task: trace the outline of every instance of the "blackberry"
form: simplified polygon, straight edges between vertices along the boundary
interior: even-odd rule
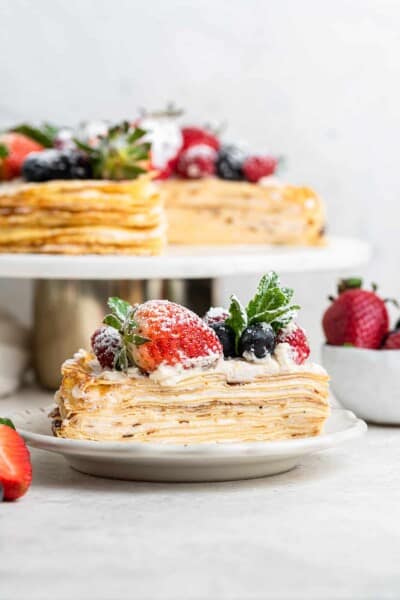
[[[122,341],[120,333],[112,327],[108,326],[100,326],[93,334],[91,337],[91,342],[92,348],[100,364],[103,369],[112,369],[116,367],[117,361],[117,356],[122,348]]]
[[[73,149],[50,149],[40,152],[31,153],[24,162],[22,168],[22,175],[27,181],[38,182],[42,182],[50,180],[83,179],[91,178],[92,172],[90,162],[87,156],[80,151]]]
[[[273,328],[268,323],[257,323],[247,327],[243,332],[239,341],[239,353],[242,357],[245,354],[253,355],[257,358],[263,358],[267,356],[267,354],[272,354],[276,345],[276,337]]]
[[[236,357],[235,344],[235,335],[233,329],[224,322],[218,321],[220,322],[214,322],[209,324],[209,327],[213,329],[219,339],[223,349],[223,353],[225,358]]]
[[[216,172],[219,177],[226,180],[239,181],[244,179],[243,168],[243,164],[246,157],[243,151],[236,147],[231,145],[223,146],[218,153],[216,163]]]

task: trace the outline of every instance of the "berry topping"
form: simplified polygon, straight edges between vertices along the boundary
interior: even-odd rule
[[[102,368],[107,369],[119,368],[118,359],[119,354],[122,348],[122,341],[120,333],[112,327],[108,326],[101,326],[92,334],[91,341],[92,348]]]
[[[215,332],[198,316],[187,308],[165,300],[148,301],[143,304],[134,306],[118,298],[109,298],[108,304],[113,312],[104,318],[105,324],[115,329],[120,337],[123,346],[118,352],[115,364],[117,368],[125,370],[131,365],[135,365],[144,371],[150,373],[163,364],[171,366],[180,365],[184,368],[190,368],[195,366],[208,367],[215,363],[222,355],[222,347]]]
[[[203,320],[187,308],[165,300],[147,301],[138,307],[134,314],[134,318],[137,325],[135,330],[138,335],[150,340],[138,346],[134,344],[131,347],[132,356],[136,365],[146,372],[152,372],[162,364],[172,365],[181,365],[186,369],[197,365],[204,367],[211,366],[222,354],[222,348],[218,338],[214,331],[205,324]]]
[[[332,299],[332,304],[325,312],[322,323],[326,338],[328,344],[339,346],[344,345],[350,345],[362,348],[376,349],[381,347],[382,342],[388,331],[389,323],[388,312],[384,300],[376,294],[376,289],[370,291],[361,289],[362,280],[353,278],[348,280],[342,280],[339,284],[339,295],[336,299]]]
[[[185,150],[190,147],[200,145],[205,145],[218,151],[220,147],[220,143],[217,137],[211,132],[203,128],[195,127],[185,127],[181,129],[183,141],[182,150]]]
[[[274,330],[271,325],[265,322],[255,323],[245,328],[239,340],[239,354],[250,361],[254,357],[260,359],[265,358],[268,354],[272,354],[275,348],[276,342],[276,338]]]
[[[73,149],[58,150],[56,149],[49,149],[42,152],[36,152],[27,157],[22,168],[22,174],[27,181],[38,182],[60,179],[86,179],[91,177],[92,171],[90,163],[87,156],[80,151]]]
[[[265,329],[265,335],[260,332],[265,338],[265,351],[275,343],[270,334],[269,326],[272,328],[275,333],[288,325],[293,319],[300,306],[291,304],[294,293],[292,289],[281,286],[278,275],[274,272],[270,272],[263,276],[260,281],[255,295],[250,301],[246,307],[242,305],[236,296],[232,295],[229,310],[229,316],[225,321],[233,330],[235,334],[235,347],[238,354],[247,350],[242,348],[243,344],[242,335],[247,330],[254,325],[269,325]],[[248,334],[254,336],[259,334],[258,328],[252,328]],[[249,338],[246,333],[245,341],[246,345],[250,344]]]
[[[277,343],[286,343],[290,345],[292,350],[292,357],[295,363],[301,365],[307,360],[310,355],[310,349],[307,337],[305,331],[301,327],[296,324],[290,324],[289,326],[279,331],[277,337]]]
[[[245,154],[237,147],[230,145],[228,146],[223,146],[219,151],[216,162],[216,172],[219,177],[226,180],[243,180],[244,176],[242,167],[245,159]]]
[[[180,153],[176,167],[177,174],[185,178],[192,179],[197,179],[213,175],[215,171],[215,164],[217,153],[213,148],[205,145],[197,145],[192,146]]]
[[[225,308],[221,307],[211,307],[204,316],[203,319],[208,326],[214,323],[224,322],[229,316],[229,312]]]
[[[7,419],[0,419],[0,486],[3,490],[3,496],[5,500],[15,500],[25,494],[31,484],[32,476],[32,471],[29,452],[22,437],[16,432],[12,423]]]
[[[27,156],[33,152],[38,152],[42,150],[43,146],[30,138],[20,133],[11,132],[2,135],[0,138],[0,180],[10,180],[16,177],[20,176],[22,166]]]
[[[400,332],[397,328],[397,330],[390,332],[385,339],[381,349],[384,349],[390,350],[393,349],[400,349]]]
[[[237,356],[235,346],[235,334],[232,328],[228,325],[222,321],[213,322],[209,323],[209,327],[214,330],[221,344],[223,349],[223,353],[225,358],[229,358]]]
[[[247,181],[251,182],[256,183],[264,177],[269,176],[275,173],[278,162],[276,158],[269,156],[251,156],[246,158],[243,164],[243,173]]]

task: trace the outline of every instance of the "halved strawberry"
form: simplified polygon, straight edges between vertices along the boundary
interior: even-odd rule
[[[32,478],[32,471],[29,452],[25,443],[21,436],[15,430],[11,422],[5,419],[0,419],[0,486],[2,486],[5,500],[15,500],[24,495],[30,486]]]
[[[42,145],[28,137],[19,133],[12,132],[3,134],[0,138],[0,180],[10,180],[19,176],[21,173],[22,166],[25,159],[30,153],[40,151],[44,149]]]

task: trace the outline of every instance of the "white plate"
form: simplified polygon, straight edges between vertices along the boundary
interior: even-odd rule
[[[267,442],[239,443],[211,443],[180,445],[147,443],[105,442],[79,441],[53,437],[50,430],[50,421],[47,415],[52,407],[37,409],[29,409],[11,416],[18,430],[30,446],[58,453],[64,456],[71,467],[84,473],[103,477],[132,480],[184,482],[203,481],[220,481],[261,477],[287,471],[298,465],[303,456],[332,447],[357,437],[366,432],[368,426],[350,411],[341,409],[333,409],[325,427],[325,433],[317,437],[301,439]]]
[[[271,269],[281,272],[298,272],[356,267],[369,261],[371,251],[370,246],[361,240],[331,236],[326,246],[316,247],[305,246],[253,245],[201,246],[169,246],[164,255],[147,257],[115,255],[96,256],[92,255],[73,256],[33,254],[0,254],[0,276],[14,278],[65,279],[103,279],[110,280],[131,279],[206,278],[228,276],[242,274],[255,275]]]

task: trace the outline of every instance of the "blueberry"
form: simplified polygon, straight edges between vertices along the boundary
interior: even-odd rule
[[[223,146],[219,151],[216,162],[216,172],[219,177],[223,179],[236,181],[243,180],[244,176],[242,168],[245,158],[246,157],[242,150],[234,146],[230,145],[228,146]]]
[[[216,322],[209,325],[215,332],[220,341],[223,348],[224,358],[236,357],[235,346],[235,336],[234,332],[231,327],[224,322]]]
[[[40,152],[30,153],[23,164],[22,171],[23,177],[28,181],[37,182],[41,182],[58,179],[62,180],[69,179],[87,179],[91,177],[92,173],[90,162],[85,154],[75,149],[50,149]]]
[[[4,498],[4,490],[2,485],[0,483],[0,503]]]
[[[257,323],[247,327],[243,332],[239,341],[239,353],[242,357],[245,353],[249,353],[253,355],[257,358],[263,358],[267,356],[267,354],[272,354],[275,348],[276,342],[276,337],[273,329],[268,323]]]
[[[397,321],[394,329],[396,330],[396,331],[400,329],[400,319],[398,320]]]

